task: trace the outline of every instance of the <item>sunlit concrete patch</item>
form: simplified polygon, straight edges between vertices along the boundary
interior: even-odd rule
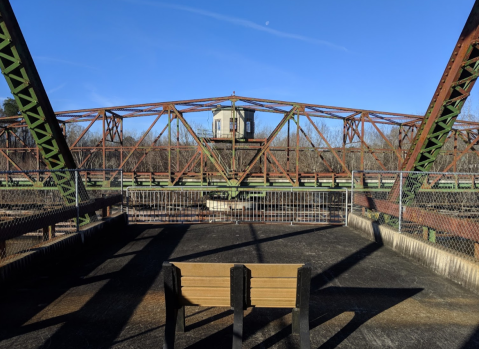
[[[56,300],[44,308],[36,315],[26,322],[23,326],[26,326],[34,324],[38,322],[56,318],[71,314],[78,311],[106,284],[108,280],[103,280],[87,285],[74,287],[70,289],[64,294]]]

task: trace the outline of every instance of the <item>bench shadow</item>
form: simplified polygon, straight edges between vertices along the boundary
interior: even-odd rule
[[[325,342],[319,348],[335,348],[353,333],[362,325],[379,314],[397,305],[414,296],[424,290],[421,288],[369,288],[347,287],[326,287],[315,294],[310,312],[310,329],[312,330],[324,324],[342,314],[346,312],[353,312],[354,314],[351,320]]]
[[[462,349],[472,349],[479,348],[479,326],[478,326],[470,337],[463,345],[461,348]]]

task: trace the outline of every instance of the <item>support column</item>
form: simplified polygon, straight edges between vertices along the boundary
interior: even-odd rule
[[[297,121],[296,140],[296,177],[295,186],[299,186],[299,153],[300,133],[300,114],[298,110],[297,117]]]
[[[55,225],[51,225],[43,228],[43,241],[48,241],[55,237]]]
[[[176,172],[179,172],[180,170],[180,160],[179,143],[179,118],[176,118],[176,126],[177,130],[176,143],[176,157],[177,161],[176,168]]]
[[[172,184],[171,179],[171,110],[168,110],[168,185],[170,185]]]
[[[106,175],[105,171],[106,167],[106,111],[103,110],[102,113],[102,131],[103,129],[102,135],[103,139],[102,144],[102,167],[104,171],[103,172],[103,181],[107,180],[106,179]]]
[[[398,159],[398,165],[397,170],[399,171],[401,168],[402,167],[403,153],[402,145],[403,141],[403,135],[402,137],[403,131],[403,127],[402,124],[399,128],[398,145],[398,149],[401,157],[402,158]]]
[[[232,105],[232,112],[233,126],[233,130],[232,149],[232,156],[231,165],[232,171],[234,174],[235,170],[235,160],[236,140],[236,133],[237,125],[236,116],[235,103],[233,100]]]
[[[235,264],[230,270],[230,284],[231,302],[231,306],[234,310],[234,319],[233,332],[232,349],[241,349],[242,347],[243,326],[244,310],[246,305],[245,302],[245,269],[244,265],[240,264]]]
[[[289,175],[290,167],[290,120],[288,120],[287,125],[287,157],[286,170],[288,173]]]

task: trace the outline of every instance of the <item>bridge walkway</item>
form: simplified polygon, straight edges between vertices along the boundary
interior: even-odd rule
[[[41,267],[26,280],[0,292],[0,348],[159,348],[162,344],[165,311],[161,267],[163,260],[217,262],[249,262],[282,263],[310,262],[313,267],[310,325],[313,348],[471,348],[479,346],[479,296],[441,277],[386,248],[362,238],[346,227],[267,225],[143,225],[137,224],[117,233],[117,237],[90,248],[84,253],[57,264]],[[230,309],[189,307],[186,320],[187,332],[178,336],[177,348],[230,348],[233,314]],[[250,309],[245,314],[245,348],[297,348],[296,338],[291,335],[291,311],[284,309]]]

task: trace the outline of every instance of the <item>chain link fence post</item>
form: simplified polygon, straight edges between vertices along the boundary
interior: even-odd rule
[[[353,214],[353,207],[354,199],[353,201],[354,189],[354,172],[356,171],[352,171],[351,184],[351,214]]]
[[[124,198],[123,191],[123,169],[121,169],[120,174],[120,183],[121,199],[121,213],[123,213],[123,202]]]
[[[346,187],[345,203],[345,225],[348,226],[348,190]]]
[[[402,201],[403,183],[403,172],[400,172],[399,174],[400,178],[399,201],[399,212],[398,229],[399,233],[401,233],[402,219]]]

